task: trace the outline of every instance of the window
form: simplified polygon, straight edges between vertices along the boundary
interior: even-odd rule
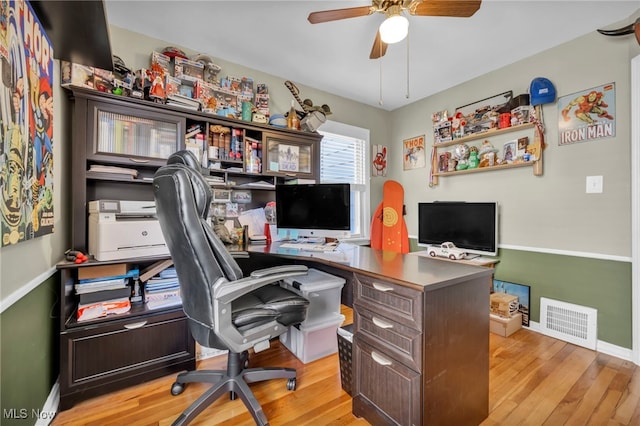
[[[323,137],[320,150],[320,183],[349,183],[351,187],[351,229],[352,239],[369,239],[369,212],[370,208],[369,181],[367,173],[369,137],[369,130],[331,121],[327,121],[319,132]]]

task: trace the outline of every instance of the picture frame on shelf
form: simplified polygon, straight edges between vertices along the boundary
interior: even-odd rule
[[[502,159],[502,163],[509,163],[513,162],[516,158],[517,152],[517,140],[512,140],[507,142],[503,144]]]
[[[232,191],[231,190],[223,189],[213,189],[213,196],[212,201],[216,203],[227,203],[231,201],[231,195]]]
[[[491,293],[497,292],[498,293],[504,293],[518,297],[518,311],[522,313],[522,325],[528,327],[530,323],[530,286],[526,285],[503,281],[494,279],[491,288]]]
[[[245,190],[234,190],[231,194],[231,201],[235,203],[250,203],[252,200],[252,195],[251,191]]]
[[[529,139],[526,135],[525,137],[518,138],[517,143],[517,145],[516,158],[520,159],[524,158],[527,151],[527,147],[529,144]]]

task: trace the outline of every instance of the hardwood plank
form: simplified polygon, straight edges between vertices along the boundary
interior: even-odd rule
[[[583,348],[524,329],[507,338],[490,335],[490,414],[481,426],[542,425],[640,425],[640,370],[633,363]],[[339,361],[337,353],[305,365],[276,340],[270,349],[250,356],[252,366],[289,366],[298,371],[298,385],[296,391],[286,391],[286,380],[274,380],[250,385],[267,416],[272,426],[324,425],[341,426],[359,426],[369,424],[364,420],[355,418],[351,413],[351,397],[342,390],[339,375]],[[148,425],[169,426],[181,412],[209,387],[204,384],[189,384],[181,395],[173,397],[170,388],[175,379],[175,374],[80,403],[57,415],[51,425],[93,426]],[[192,422],[193,426],[216,425],[251,426],[255,423],[240,400],[231,401],[224,397],[211,405]],[[226,367],[226,354],[198,362],[198,368],[219,369]]]

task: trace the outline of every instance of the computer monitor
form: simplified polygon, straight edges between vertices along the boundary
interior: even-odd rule
[[[350,236],[351,219],[350,215],[351,200],[350,184],[340,183],[328,184],[276,185],[276,223],[279,235],[286,235],[292,238],[327,238],[344,239]]]
[[[427,203],[419,203],[418,220],[418,246],[436,245],[446,242],[450,242],[469,253],[481,255],[496,256],[498,251],[498,202],[431,202]]]

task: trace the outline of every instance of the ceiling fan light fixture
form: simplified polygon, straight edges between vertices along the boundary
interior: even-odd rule
[[[394,14],[385,19],[380,26],[379,29],[380,36],[382,41],[387,44],[391,44],[399,42],[406,38],[408,32],[409,22],[407,18],[400,14]]]

